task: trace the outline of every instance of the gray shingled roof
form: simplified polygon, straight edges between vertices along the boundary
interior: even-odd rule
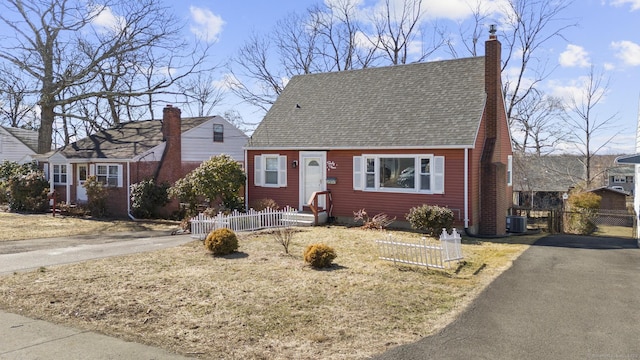
[[[17,139],[23,143],[33,151],[37,153],[38,147],[38,132],[36,131],[23,129],[19,128],[9,127],[3,127],[4,129]]]
[[[484,57],[451,60],[338,72],[301,75],[292,78],[253,134],[248,148],[308,148],[435,147],[454,147],[473,146],[476,137],[485,103],[484,74]]]
[[[586,171],[583,157],[572,155],[554,155],[542,156],[526,155],[524,156],[516,154],[514,157],[513,172],[513,190],[518,191],[533,191],[566,192],[570,188],[586,178]]]
[[[142,154],[163,142],[163,137],[161,129],[162,123],[160,120],[148,120],[124,123],[112,128],[94,134],[61,148],[57,152],[69,159],[130,159]],[[199,117],[195,118],[182,118],[181,129],[183,133],[213,118],[214,117]]]

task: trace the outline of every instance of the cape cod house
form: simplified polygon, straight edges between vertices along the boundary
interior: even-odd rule
[[[247,203],[266,198],[274,199],[280,207],[289,205],[302,210],[311,206],[337,218],[352,219],[355,211],[365,209],[369,215],[384,213],[402,222],[411,207],[427,204],[450,207],[455,213],[457,226],[479,234],[498,235],[506,233],[506,218],[511,199],[511,140],[501,88],[501,45],[493,33],[485,44],[485,56],[469,58],[339,72],[302,75],[293,77],[253,134],[244,150],[248,173],[246,191]]]
[[[46,154],[44,168],[49,178],[52,191],[55,190],[57,201],[63,201],[70,204],[79,204],[87,201],[87,194],[83,185],[89,175],[94,175],[106,186],[109,193],[107,206],[110,216],[124,217],[130,214],[130,185],[149,178],[154,178],[157,183],[167,182],[171,184],[191,171],[214,155],[226,154],[243,163],[243,147],[248,138],[244,133],[219,116],[197,117],[182,119],[180,110],[169,105],[163,109],[163,119],[123,123],[118,126],[102,131]]]
[[[37,152],[38,144],[38,132],[19,128],[0,126],[0,162],[5,161],[11,161],[21,163],[29,162]]]

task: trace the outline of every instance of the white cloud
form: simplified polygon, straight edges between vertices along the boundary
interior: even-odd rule
[[[590,61],[589,56],[587,52],[583,47],[577,45],[569,44],[564,52],[561,53],[559,57],[559,62],[561,66],[566,67],[590,67]]]
[[[222,30],[222,28],[225,23],[222,18],[211,11],[207,9],[191,6],[190,11],[193,23],[190,28],[191,32],[195,34],[199,38],[209,42],[215,42],[217,41]]]
[[[589,76],[582,76],[570,81],[550,81],[548,85],[551,91],[551,95],[560,98],[565,105],[570,106],[574,103],[579,105],[586,103],[586,90],[590,81]],[[606,103],[606,93],[602,93],[606,90],[603,88],[598,88],[593,95],[594,98],[601,98],[598,104],[602,104]]]
[[[627,4],[631,5],[631,9],[632,11],[639,10],[640,8],[640,0],[614,0],[610,3],[615,6],[623,6]]]
[[[640,66],[640,45],[637,44],[630,41],[621,41],[617,42],[612,42],[611,46],[616,52],[616,57],[620,58],[626,64],[632,66]]]
[[[90,15],[93,16],[92,23],[96,27],[105,31],[105,32],[110,30],[115,31],[119,31],[125,28],[126,22],[124,18],[113,13],[112,9],[108,6],[96,5],[89,9],[90,11]]]

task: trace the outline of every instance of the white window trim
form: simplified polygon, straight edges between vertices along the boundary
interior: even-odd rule
[[[444,176],[444,156],[435,156],[432,154],[364,154],[361,156],[353,156],[353,189],[368,192],[416,193],[423,194],[443,194],[445,181]],[[380,158],[414,158],[414,188],[389,188],[381,187],[379,183],[379,162]],[[431,164],[430,189],[426,190],[421,189],[420,183],[421,177],[420,168],[422,159],[429,159]],[[375,169],[374,176],[376,180],[373,188],[366,188],[366,173],[367,159],[374,159],[375,163]]]
[[[69,166],[66,164],[52,164],[51,171],[51,179],[55,186],[56,185],[65,185],[70,184],[70,179]],[[66,180],[65,182],[60,181],[60,176],[61,178],[62,173],[61,171],[64,166],[65,171],[64,176],[65,174]],[[55,181],[57,175],[59,181]],[[55,171],[56,167],[58,167],[58,172]]]
[[[254,185],[258,187],[267,187],[278,188],[287,186],[287,156],[276,154],[263,154],[254,156]],[[277,184],[269,184],[265,183],[266,175],[266,163],[268,158],[276,158],[278,165]]]
[[[123,167],[121,164],[109,163],[98,163],[100,164],[95,164],[95,175],[98,180],[99,176],[99,168],[102,167],[106,167],[107,169],[107,181],[105,185],[104,183],[104,186],[110,188],[114,188],[114,186],[109,186],[108,184],[109,172],[109,167],[115,166],[117,169],[118,174],[117,175],[117,184],[115,187],[119,188],[123,187]]]

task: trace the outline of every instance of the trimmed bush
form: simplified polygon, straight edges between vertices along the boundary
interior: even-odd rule
[[[451,231],[454,221],[454,214],[449,208],[425,204],[421,206],[412,208],[406,216],[407,221],[411,224],[412,228],[425,232],[432,236],[439,236],[441,233],[443,228]]]
[[[331,247],[324,244],[311,244],[305,249],[304,254],[304,261],[311,265],[314,268],[324,268],[332,266],[332,261],[337,257],[335,250]]]
[[[267,198],[263,198],[261,199],[253,200],[249,207],[257,211],[261,211],[267,208],[269,208],[273,210],[278,210],[279,208],[278,204],[273,199]]]
[[[236,235],[233,231],[226,228],[221,228],[213,231],[208,234],[204,242],[205,247],[216,256],[228,255],[238,250],[238,240]]]
[[[46,212],[49,208],[48,194],[49,188],[49,183],[45,179],[42,171],[32,171],[23,175],[18,174],[10,176],[8,181],[9,197],[9,205],[12,212]]]
[[[169,203],[168,192],[169,185],[165,183],[157,185],[153,179],[148,179],[131,185],[131,209],[134,217],[147,219],[150,218],[158,218],[158,210]]]

